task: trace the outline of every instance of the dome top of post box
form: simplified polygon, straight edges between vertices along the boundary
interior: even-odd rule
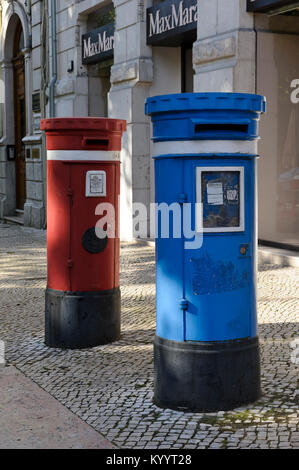
[[[40,129],[46,131],[77,130],[92,130],[118,132],[124,132],[126,129],[126,121],[118,119],[90,117],[82,117],[74,118],[64,117],[62,118],[49,118],[41,120]]]
[[[145,114],[151,115],[156,113],[171,112],[205,110],[227,110],[250,111],[257,113],[261,113],[265,112],[266,98],[260,95],[243,93],[217,93],[212,92],[208,93],[187,93],[173,94],[149,97],[146,101],[145,108]]]
[[[65,117],[57,118],[48,118],[41,120],[40,129],[46,132],[47,138],[47,150],[86,150],[121,151],[121,140],[123,132],[126,131],[126,121],[124,120],[95,117],[81,117],[75,118]]]

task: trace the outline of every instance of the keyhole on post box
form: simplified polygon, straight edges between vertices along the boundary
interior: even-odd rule
[[[246,255],[248,250],[249,246],[248,244],[242,244],[244,245],[240,245],[240,254],[244,256]]]
[[[102,237],[100,238],[97,236],[96,231],[94,227],[92,227],[85,231],[82,237],[82,244],[85,250],[89,252],[89,253],[96,254],[101,252],[105,250],[106,247],[108,242],[108,238],[107,234],[103,229],[102,233]]]

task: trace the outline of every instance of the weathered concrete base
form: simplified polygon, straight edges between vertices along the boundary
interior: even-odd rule
[[[39,229],[44,228],[45,224],[45,218],[46,216],[45,211],[45,207],[43,202],[27,200],[24,207],[24,225],[26,226],[35,228]]]
[[[13,215],[15,211],[16,202],[15,185],[15,162],[7,161],[6,152],[6,145],[0,145],[0,220],[5,216]]]
[[[264,246],[260,246],[258,254],[258,258],[259,266],[268,265],[288,266],[295,267],[299,267],[299,251],[291,251],[279,248],[270,247]]]

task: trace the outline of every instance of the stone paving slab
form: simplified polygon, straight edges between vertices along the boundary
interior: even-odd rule
[[[13,366],[0,368],[0,449],[109,449],[116,448],[91,427],[71,412],[48,393],[43,390],[36,384]]]
[[[292,344],[299,335],[298,268],[269,265],[262,266],[258,276],[258,314],[262,375],[262,397],[256,403],[241,407],[230,412],[208,413],[185,413],[156,407],[152,402],[153,392],[153,342],[155,331],[155,288],[154,249],[146,244],[122,244],[121,255],[120,279],[122,296],[122,334],[120,340],[112,344],[83,350],[64,351],[44,346],[44,292],[46,284],[45,233],[0,224],[0,339],[5,341],[7,360],[82,419],[120,448],[184,449],[215,448],[299,448],[298,366],[292,359]]]

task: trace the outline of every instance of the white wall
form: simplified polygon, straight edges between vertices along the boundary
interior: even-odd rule
[[[181,92],[181,47],[153,47],[152,52],[154,75],[153,81],[150,90],[150,96],[165,94],[177,93]],[[155,191],[154,172],[153,147],[152,141],[151,140],[150,163],[150,201],[155,202]],[[151,136],[152,134],[152,125],[151,127]]]
[[[150,90],[150,96],[154,96],[160,94],[181,93],[181,47],[152,47],[152,54],[154,73],[153,81]]]
[[[255,58],[256,40],[254,28],[254,15],[246,12],[246,0],[198,0],[198,21],[197,40],[193,46],[193,64],[195,69],[194,92],[245,92],[255,93]]]

